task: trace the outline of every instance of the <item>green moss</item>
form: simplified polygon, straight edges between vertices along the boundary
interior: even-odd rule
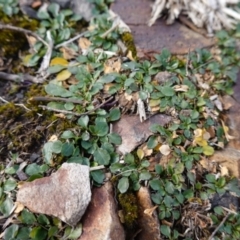
[[[124,32],[121,36],[122,41],[123,41],[126,46],[129,52],[130,50],[132,53],[133,58],[136,59],[137,55],[137,52],[134,41],[132,34],[128,32]]]
[[[16,56],[17,57],[20,50],[22,51],[28,48],[28,42],[24,33],[18,31],[8,30],[0,30],[0,37],[1,49],[0,56],[3,57],[12,57]],[[35,20],[31,19],[28,18],[20,13],[11,17],[7,16],[5,13],[0,10],[0,23],[7,24],[18,27],[26,29],[33,31],[35,31],[39,25],[39,22]]]
[[[137,223],[138,213],[137,199],[135,195],[132,193],[126,193],[122,194],[119,194],[118,197],[119,203],[121,207],[122,208],[125,225],[128,228],[134,228]]]

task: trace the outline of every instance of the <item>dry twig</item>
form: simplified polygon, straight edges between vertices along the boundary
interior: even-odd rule
[[[218,231],[226,221],[231,213],[229,211],[227,214],[218,226],[214,231],[209,238],[209,240],[212,240],[214,236],[215,236]]]
[[[68,114],[76,116],[82,116],[92,113],[103,106],[107,103],[111,101],[113,98],[114,97],[110,97],[109,99],[97,106],[95,108],[84,113],[78,113],[71,111],[57,109],[49,107],[43,105],[39,105],[39,107],[43,108],[41,109],[52,111],[61,113],[66,114]]]
[[[47,42],[38,35],[35,33],[29,30],[18,27],[13,26],[6,24],[8,25],[0,24],[0,29],[6,29],[16,31],[22,32],[22,33],[33,36],[34,37],[40,41],[45,45],[48,47],[49,45]]]
[[[74,99],[63,98],[59,97],[55,97],[41,96],[34,96],[36,97],[32,97],[28,100],[31,101],[44,101],[48,102],[55,101],[70,102],[71,103],[81,104],[84,103],[80,100]]]

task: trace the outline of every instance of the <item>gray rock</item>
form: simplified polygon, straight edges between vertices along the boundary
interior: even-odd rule
[[[35,213],[40,213],[50,215],[57,217],[68,224],[72,226],[76,225],[80,220],[84,213],[91,199],[91,193],[89,175],[89,167],[74,163],[64,163],[58,171],[54,173],[50,176],[39,179],[33,180],[35,181],[25,183],[19,190],[17,194],[17,201],[21,203],[25,206],[31,211]]]

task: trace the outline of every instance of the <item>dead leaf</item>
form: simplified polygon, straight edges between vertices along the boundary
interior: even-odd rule
[[[71,73],[71,72],[66,69],[64,70],[63,70],[57,74],[56,79],[59,81],[64,81],[68,79],[69,77],[70,79]]]
[[[66,47],[62,47],[61,49],[60,47],[60,50],[63,54],[63,58],[67,60],[69,60],[75,58],[78,54],[74,49]]]
[[[135,60],[132,54],[132,51],[129,50],[127,54],[127,56],[131,61],[135,61]]]
[[[175,91],[178,92],[187,92],[189,88],[187,85],[175,85],[174,88]]]
[[[83,37],[79,39],[78,44],[82,51],[83,55],[86,55],[90,46],[91,46],[91,42],[86,38]]]
[[[111,58],[107,60],[104,64],[104,73],[106,74],[115,72],[119,73],[121,69],[121,62],[120,58]]]
[[[23,204],[19,202],[15,202],[16,207],[14,213],[18,213],[17,214],[21,212],[24,208],[24,205]]]
[[[226,166],[222,166],[220,165],[221,172],[221,176],[229,176],[229,172],[227,167]]]
[[[171,150],[169,146],[170,145],[164,144],[160,146],[159,150],[164,156],[168,156],[170,154]]]
[[[59,114],[54,114],[54,116],[64,119],[66,119],[66,115],[62,113],[57,113]]]
[[[156,208],[157,210],[158,206],[153,206],[155,207],[149,208],[144,210],[144,214],[149,215],[147,216],[152,217],[152,215]]]
[[[51,142],[57,141],[58,139],[57,135],[52,135],[48,141]]]
[[[235,139],[235,137],[228,134],[229,130],[229,128],[225,125],[223,121],[221,120],[222,125],[225,135],[225,136],[228,142],[229,141],[233,139]]]
[[[153,153],[153,149],[149,149],[147,146],[147,143],[144,143],[141,147],[142,151],[143,149],[144,155],[145,156],[149,156]]]
[[[123,215],[123,210],[119,210],[118,213],[119,218],[121,223],[125,223],[124,214]]]

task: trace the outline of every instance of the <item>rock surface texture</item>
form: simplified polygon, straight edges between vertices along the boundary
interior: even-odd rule
[[[110,182],[106,182],[104,185],[99,188],[93,188],[92,199],[86,212],[82,220],[83,228],[83,232],[79,240],[125,240],[125,235],[123,227],[120,222],[119,218],[117,214],[117,203],[114,197],[113,187]]]
[[[160,227],[157,212],[152,203],[149,191],[147,187],[141,187],[137,193],[137,195],[139,206],[139,226],[141,230],[135,239],[140,240],[160,240],[161,238]]]
[[[158,124],[162,126],[164,126],[169,123],[172,119],[170,116],[163,114],[156,114],[145,121],[143,122],[140,121],[139,116],[134,115],[132,116],[125,115],[117,122],[113,124],[113,132],[118,134],[120,135],[122,139],[122,144],[117,147],[117,151],[118,151],[123,154],[129,153],[135,149],[136,147],[144,142],[153,134],[149,129],[149,127],[153,124]]]
[[[171,25],[167,25],[164,19],[158,19],[154,25],[149,28],[148,23],[151,17],[151,5],[152,1],[146,0],[115,0],[111,7],[112,10],[119,15],[122,19],[130,28],[133,34],[134,40],[139,52],[152,53],[159,53],[164,48],[166,48],[175,54],[187,54],[189,50],[191,51],[198,48],[208,47],[212,46],[216,41],[212,38],[207,38],[191,30],[182,24],[176,22]]]
[[[64,163],[58,171],[54,173],[50,176],[35,180],[31,182],[25,183],[19,190],[17,194],[17,201],[21,203],[28,208],[32,212],[45,214],[54,216],[59,218],[63,221],[72,226],[76,225],[84,214],[87,207],[91,199],[91,193],[89,177],[89,167],[74,163]]]

